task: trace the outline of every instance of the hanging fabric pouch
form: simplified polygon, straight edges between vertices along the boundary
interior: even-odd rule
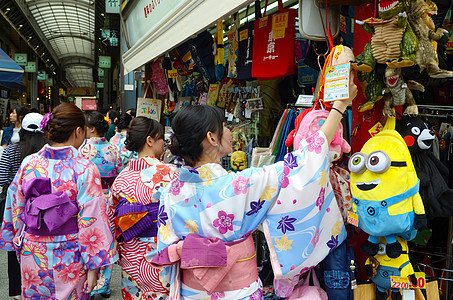
[[[308,273],[306,278],[301,285],[295,288],[292,295],[285,299],[290,300],[328,300],[327,294],[320,286],[319,282],[312,268]],[[310,285],[310,278],[312,279],[313,285]]]
[[[240,20],[236,12],[236,14],[234,14],[234,22],[230,30],[228,31],[227,36],[229,44],[228,49],[228,77],[232,78],[236,78],[237,74],[237,70],[236,66],[238,57],[238,29],[240,22]]]
[[[297,11],[293,9],[283,9],[282,0],[278,0],[279,11],[275,14],[270,16],[266,16],[267,2],[263,17],[255,21],[254,26],[253,49],[253,53],[252,76],[258,78],[258,80],[266,80],[279,78],[294,74],[295,70],[295,20]]]

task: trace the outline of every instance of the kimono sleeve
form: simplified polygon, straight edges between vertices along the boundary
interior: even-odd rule
[[[121,157],[117,147],[115,145],[116,158],[117,156],[116,161],[116,169],[118,174],[123,170],[123,166]]]
[[[94,269],[114,263],[118,259],[118,255],[114,246],[114,238],[109,223],[106,200],[102,190],[100,174],[95,164],[89,162],[85,172],[79,176],[77,184],[78,190],[77,199],[79,207],[78,228],[79,228],[78,237],[81,248],[82,259],[88,269]]]
[[[12,241],[14,237],[20,235],[23,225],[24,227],[23,221],[18,217],[23,213],[25,206],[25,198],[20,187],[22,183],[23,171],[30,158],[26,156],[13,181],[9,187],[7,193],[2,225],[0,235],[0,249],[10,251],[16,250]]]
[[[300,150],[302,154],[296,156],[292,153],[286,154],[282,187],[277,200],[267,213],[267,217],[263,225],[270,252],[270,257],[276,279],[292,278],[312,268],[318,264],[346,238],[346,231],[344,227],[342,216],[339,209],[329,180],[330,162],[328,154],[328,144],[325,135],[320,131],[301,141]]]

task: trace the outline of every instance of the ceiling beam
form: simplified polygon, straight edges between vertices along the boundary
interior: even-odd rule
[[[20,9],[22,13],[30,24],[33,29],[36,33],[46,48],[46,49],[57,64],[58,66],[60,64],[58,57],[55,52],[52,46],[50,45],[36,21],[27,4],[25,0],[13,0]]]
[[[31,7],[35,6],[39,4],[55,4],[68,5],[86,7],[84,8],[92,9],[94,12],[94,1],[92,1],[93,4],[91,4],[74,0],[37,0],[35,1],[29,2],[29,6]]]
[[[48,41],[50,41],[54,39],[60,38],[64,38],[68,37],[80,39],[88,41],[94,43],[94,39],[90,38],[87,36],[71,34],[60,34],[58,35],[53,36],[49,38],[48,37]]]

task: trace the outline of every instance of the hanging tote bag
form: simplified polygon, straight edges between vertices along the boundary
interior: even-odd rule
[[[293,9],[283,9],[282,0],[278,0],[279,11],[275,14],[270,16],[266,16],[267,0],[263,17],[255,21],[254,26],[253,51],[252,76],[260,80],[266,80],[279,78],[294,74],[296,69],[295,60],[295,20],[297,11]]]
[[[235,13],[233,19],[234,17],[234,21],[232,26],[230,30],[228,31],[227,36],[229,44],[228,49],[228,77],[232,78],[236,78],[237,74],[237,67],[236,67],[238,56],[237,57],[238,51],[238,30],[240,22],[240,20],[237,13]]]
[[[252,78],[253,45],[254,27],[254,21],[247,21],[244,25],[239,28],[238,33],[239,34],[237,62],[236,64],[237,74],[236,78],[242,80],[251,80]],[[260,19],[261,17],[260,1],[255,1],[255,19]],[[246,16],[248,16],[249,5],[246,11]]]
[[[144,116],[155,120],[159,122],[160,122],[160,120],[162,109],[162,101],[159,99],[155,99],[156,98],[155,91],[153,91],[153,95],[154,99],[153,98],[146,98],[147,93],[149,86],[150,88],[150,83],[148,83],[144,93],[144,97],[139,97],[137,100],[137,116]]]

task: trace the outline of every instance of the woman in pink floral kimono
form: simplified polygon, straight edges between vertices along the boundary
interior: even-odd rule
[[[90,293],[96,285],[98,268],[114,263],[118,259],[107,214],[105,198],[102,191],[100,174],[96,165],[79,155],[77,149],[84,142],[86,126],[83,112],[74,105],[65,103],[56,107],[53,112],[46,115],[41,124],[51,145],[45,145],[40,151],[25,158],[8,192],[4,219],[0,236],[0,248],[6,250],[16,250],[21,264],[22,284],[22,299],[89,299]]]
[[[178,176],[178,172],[175,166],[162,163],[157,158],[161,156],[164,150],[164,130],[161,124],[151,119],[143,117],[133,118],[127,133],[126,146],[128,150],[138,152],[138,159],[131,159],[126,167],[116,179],[112,187],[110,206],[116,227],[116,238],[119,243],[120,265],[122,269],[122,284],[121,284],[123,299],[153,299],[157,300],[168,299],[168,287],[161,283],[159,269],[153,267],[145,260],[145,255],[151,256],[156,252],[157,218],[159,203],[152,201],[152,195],[159,189]]]

